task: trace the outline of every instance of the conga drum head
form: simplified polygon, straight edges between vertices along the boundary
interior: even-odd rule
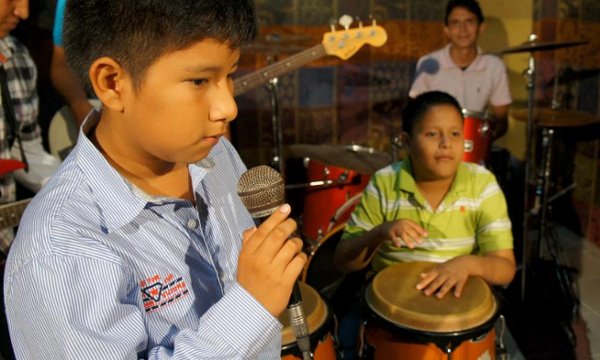
[[[437,264],[422,262],[412,262],[392,265],[379,272],[368,287],[365,296],[367,304],[371,310],[383,319],[397,326],[420,331],[436,333],[444,333],[459,332],[478,327],[490,321],[497,312],[497,305],[493,294],[485,281],[477,277],[470,277],[466,283],[459,299],[449,293],[442,299],[432,296],[427,296],[415,287],[420,280],[420,274],[433,268]]]

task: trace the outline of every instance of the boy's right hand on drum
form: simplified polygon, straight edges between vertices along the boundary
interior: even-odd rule
[[[290,238],[296,229],[296,222],[288,217],[290,213],[290,206],[285,203],[257,228],[246,230],[243,234],[243,242],[238,261],[237,281],[242,286],[275,317],[279,316],[287,306],[294,285],[307,259],[306,255],[302,251],[302,240],[296,237]]]
[[[428,235],[427,231],[413,221],[405,219],[384,223],[381,229],[384,239],[399,247],[405,246],[411,249],[422,242],[422,238]]]

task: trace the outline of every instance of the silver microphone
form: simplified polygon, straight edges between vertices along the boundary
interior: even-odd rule
[[[283,179],[277,171],[268,166],[261,165],[249,169],[240,177],[237,188],[238,195],[252,217],[258,222],[260,222],[269,216],[285,202],[285,187]],[[298,347],[302,353],[304,360],[312,359],[313,355],[311,351],[310,340],[310,335],[307,324],[302,305],[302,298],[298,282],[296,281],[287,307],[290,323],[297,341]]]

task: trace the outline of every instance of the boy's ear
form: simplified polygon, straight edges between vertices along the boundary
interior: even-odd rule
[[[406,132],[401,132],[400,137],[401,145],[402,143],[403,148],[408,149],[409,145],[410,147],[410,142],[411,140],[410,135]]]
[[[124,92],[130,84],[130,77],[121,65],[116,61],[109,57],[102,57],[94,61],[89,71],[90,81],[96,95],[101,101],[105,107],[121,113],[124,109]]]

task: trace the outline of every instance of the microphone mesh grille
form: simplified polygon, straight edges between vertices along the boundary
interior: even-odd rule
[[[242,202],[248,210],[250,214],[253,218],[260,218],[268,216],[284,203],[285,195],[285,189],[284,182],[281,176],[277,171],[270,167],[265,165],[261,165],[252,168],[245,172],[239,179],[237,190]]]

